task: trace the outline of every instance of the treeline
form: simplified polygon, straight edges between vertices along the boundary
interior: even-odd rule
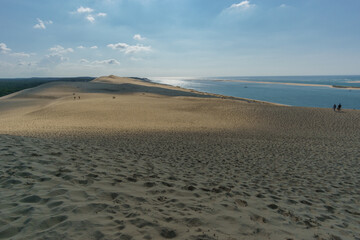
[[[0,97],[16,92],[21,90],[38,86],[45,83],[56,81],[81,82],[85,82],[90,81],[94,79],[94,77],[68,77],[66,78],[12,78],[10,79],[0,78]]]

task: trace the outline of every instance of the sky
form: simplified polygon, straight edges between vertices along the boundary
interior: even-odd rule
[[[166,77],[255,76],[306,75],[360,75],[360,0],[159,0],[0,0],[0,78],[13,77],[98,76],[109,75],[147,77]]]

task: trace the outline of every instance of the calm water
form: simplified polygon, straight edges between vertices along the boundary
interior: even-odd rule
[[[360,89],[333,88],[329,86],[347,86],[360,87],[360,76],[294,76],[286,77],[282,76],[280,77],[221,77],[197,78],[150,78],[151,81],[206,92],[238,97],[296,106],[330,108],[335,104],[341,103],[344,109],[360,109]],[[299,85],[303,84],[307,86]]]

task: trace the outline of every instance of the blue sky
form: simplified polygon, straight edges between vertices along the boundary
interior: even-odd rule
[[[52,0],[0,0],[0,77],[67,76],[97,76],[113,74],[123,76],[250,76],[273,75],[315,75],[360,74],[360,0],[354,0],[175,0],[71,0],[66,1]]]

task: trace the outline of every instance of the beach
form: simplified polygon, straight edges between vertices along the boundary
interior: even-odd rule
[[[223,239],[360,239],[360,165],[360,111],[347,109],[340,112],[321,108],[291,107],[207,93],[148,82],[138,79],[109,76],[98,78],[90,82],[55,82],[28,89],[0,98],[0,239]]]
[[[360,76],[266,76],[258,76],[248,77],[234,76],[232,77],[183,78],[185,77],[170,78],[162,77],[153,77],[149,79],[156,83],[168,84],[174,86],[178,86],[189,89],[193,89],[198,91],[250,99],[266,102],[275,103],[290,106],[304,107],[329,108],[334,104],[341,103],[344,109],[353,109],[360,110],[360,96],[358,91],[360,86],[357,80]]]

